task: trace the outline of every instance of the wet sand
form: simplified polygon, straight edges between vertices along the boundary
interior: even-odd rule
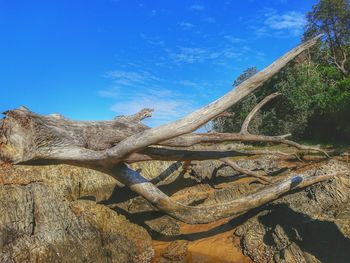
[[[210,224],[192,225],[181,223],[181,232],[184,238],[189,240],[186,256],[179,262],[202,263],[252,263],[251,259],[243,254],[239,246],[240,241],[238,237],[234,236],[234,229],[228,227],[229,219],[224,219]],[[155,250],[155,256],[152,263],[166,262],[170,261],[163,257],[161,255],[172,242],[166,241],[161,241],[153,240],[153,246]],[[211,232],[214,228],[215,233],[211,233]],[[204,238],[200,238],[203,234]],[[210,233],[209,236],[205,233]]]

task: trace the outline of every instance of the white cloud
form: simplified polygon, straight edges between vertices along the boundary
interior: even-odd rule
[[[200,87],[200,84],[197,82],[196,82],[189,80],[182,80],[178,82],[181,85],[188,87],[194,88],[196,89]]]
[[[264,22],[265,25],[272,29],[281,30],[288,30],[294,32],[300,32],[302,31],[304,27],[306,22],[305,17],[305,15],[299,12],[292,11],[282,14],[269,14]]]
[[[152,118],[144,121],[149,125],[152,126],[160,125],[177,119],[189,113],[194,110],[194,106],[196,102],[192,100],[193,96],[183,96],[174,90],[164,88],[167,82],[155,76],[151,73],[147,71],[118,70],[120,69],[106,72],[105,77],[106,77],[112,80],[112,88],[110,88],[98,91],[98,95],[102,97],[108,98],[114,101],[110,109],[118,115],[131,115],[146,107],[155,109]]]
[[[226,58],[238,58],[243,54],[240,52],[235,52],[232,47],[225,47],[221,49],[216,49],[214,50],[195,47],[196,48],[190,47],[180,47],[178,51],[174,52],[175,51],[169,51],[169,57],[176,65],[185,64],[202,63],[208,61],[212,61],[214,62]]]
[[[119,115],[129,115],[133,114],[137,112],[143,108],[154,108],[155,110],[151,119],[145,120],[145,122],[152,126],[159,125],[169,122],[184,116],[194,110],[191,102],[185,99],[175,98],[171,95],[167,96],[162,96],[158,94],[145,90],[141,93],[136,93],[129,97],[128,96],[128,100],[115,103],[111,108],[111,110]]]
[[[195,11],[203,11],[204,10],[204,6],[199,4],[194,4],[190,6],[189,9]]]
[[[183,47],[181,48],[180,48],[179,52],[173,53],[170,54],[170,58],[177,64],[186,63],[186,64],[190,64],[198,62],[202,62],[208,58],[208,53],[205,49],[199,48],[195,48]]]
[[[306,23],[305,15],[302,13],[294,11],[290,11],[283,13],[279,13],[274,9],[265,9],[263,15],[263,19],[259,21],[255,19],[250,22],[251,23],[250,28],[254,30],[257,37],[282,37],[299,36],[303,31],[303,29]],[[257,25],[261,22],[261,26]]]
[[[156,77],[150,73],[146,71],[137,71],[117,70],[113,70],[105,73],[105,77],[113,80],[113,83],[125,86],[131,86],[148,83],[150,81],[156,81],[160,79]]]
[[[196,26],[191,23],[182,21],[182,22],[179,23],[179,24],[183,30],[187,30],[191,29],[195,27]]]
[[[244,54],[240,52],[236,52],[231,48],[227,48],[222,51],[222,55],[227,58],[239,58]]]

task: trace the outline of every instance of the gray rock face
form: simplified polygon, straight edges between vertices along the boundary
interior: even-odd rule
[[[235,234],[241,238],[241,245],[245,254],[251,257],[254,262],[279,262],[283,263],[318,262],[330,263],[337,262],[349,262],[350,256],[350,176],[342,176],[330,180],[310,187],[304,190],[284,197],[274,202],[261,212],[251,218],[242,225],[237,228]],[[337,169],[341,166],[345,166],[346,164],[334,161],[322,169]]]
[[[71,176],[71,174],[61,173],[63,167],[42,167],[39,173],[38,168],[16,167],[1,170],[0,181],[0,262],[149,262],[152,256],[151,238],[144,229],[131,223],[117,213],[103,205],[99,205],[92,201],[73,199],[78,192],[67,188],[79,184],[79,177],[84,175],[84,170],[76,170],[79,176]],[[93,187],[98,187],[97,179]],[[101,189],[105,188],[100,183]],[[69,177],[70,183],[66,183]]]

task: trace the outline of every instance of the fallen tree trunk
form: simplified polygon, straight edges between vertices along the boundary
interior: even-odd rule
[[[311,175],[300,175],[288,178],[269,186],[260,192],[240,198],[231,202],[215,206],[203,207],[191,207],[176,203],[136,172],[127,167],[124,163],[151,160],[181,160],[188,161],[195,160],[220,159],[232,156],[245,156],[269,154],[292,157],[299,152],[307,151],[327,153],[317,148],[307,147],[286,139],[287,135],[277,136],[249,135],[248,128],[250,121],[261,107],[279,94],[272,94],[259,103],[248,116],[240,133],[236,134],[190,134],[195,130],[214,118],[227,116],[224,111],[258,88],[298,55],[316,43],[318,37],[301,44],[290,51],[263,70],[241,84],[219,99],[179,120],[156,128],[150,128],[141,123],[143,119],[151,116],[152,109],[145,109],[131,116],[120,116],[110,121],[72,121],[58,114],[47,115],[43,116],[32,112],[25,107],[5,112],[5,117],[0,123],[0,159],[2,163],[19,164],[52,164],[63,163],[86,167],[107,173],[126,185],[166,213],[188,223],[205,223],[225,217],[238,215],[272,200],[293,189],[307,186],[329,178],[334,175],[315,176]],[[209,150],[205,151],[193,150],[190,146],[203,143],[223,142],[224,141],[263,142],[282,143],[296,148],[298,152],[286,153],[278,151],[233,149],[228,151]],[[254,172],[244,171],[248,174],[254,175]],[[175,150],[174,147],[183,147]]]

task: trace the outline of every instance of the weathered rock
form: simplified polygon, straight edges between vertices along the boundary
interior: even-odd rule
[[[176,262],[186,262],[187,249],[189,242],[185,240],[177,240],[175,241],[170,243],[170,244],[165,250],[162,254],[163,259],[162,262],[167,262],[167,261]]]
[[[159,234],[166,236],[172,236],[179,235],[180,233],[180,227],[177,220],[173,218],[166,215],[165,215],[158,218],[153,219],[145,222],[151,229]]]
[[[37,182],[42,182],[49,186],[50,188],[58,191],[68,200],[72,201],[82,197],[89,197],[97,201],[105,200],[110,197],[118,183],[115,179],[105,174],[89,169],[79,168],[74,166],[66,165],[29,166],[24,165],[18,166],[12,166],[2,165],[0,168],[0,185],[24,185]]]
[[[192,169],[192,173],[193,177],[202,182],[206,179],[214,179],[222,177],[234,176],[238,176],[241,174],[236,171],[219,161],[211,160],[198,163],[198,165],[194,165]],[[270,156],[264,156],[260,157],[254,157],[234,160],[240,167],[254,171],[259,171],[257,170],[263,171],[267,174],[273,173],[281,169],[281,165],[278,157]]]
[[[0,262],[148,262],[153,254],[150,235],[142,228],[152,229],[151,233],[163,236],[178,235],[182,236],[181,223],[159,212],[143,198],[136,195],[109,176],[90,170],[64,165],[34,167],[30,166],[1,167],[0,172]],[[350,179],[346,177],[339,177],[284,197],[263,208],[254,216],[236,229],[235,234],[241,238],[241,248],[254,262],[347,262],[350,232]],[[222,164],[216,161],[207,161],[198,166],[197,175],[185,173],[179,162],[147,162],[134,165],[134,169],[141,169],[143,174],[174,199],[185,204],[206,205],[225,202],[258,190],[265,186],[248,181],[236,181],[237,173],[229,167],[220,170],[220,176],[205,178]],[[280,163],[266,156],[259,159],[248,158],[238,161],[240,166],[254,170],[262,170],[273,173],[283,167]],[[191,241],[173,242],[163,253],[160,262],[185,262],[186,249],[191,247]],[[309,170],[310,173],[335,172],[346,165],[340,162],[332,161]],[[132,223],[119,214],[125,214]],[[201,249],[201,257],[207,257]],[[109,206],[102,205],[95,202],[101,202]]]
[[[131,223],[114,211],[105,206],[99,205],[92,201],[76,200],[81,194],[94,195],[96,199],[103,197],[105,189],[116,183],[111,180],[101,180],[100,176],[85,169],[76,169],[66,166],[34,167],[18,166],[16,167],[2,167],[0,174],[0,262],[149,262],[152,256],[151,238],[144,229]],[[89,186],[88,181],[94,185]]]
[[[336,262],[349,262],[350,254],[350,176],[342,176],[309,187],[302,191],[287,195],[269,205],[266,210],[259,213],[237,228],[235,234],[241,238],[241,245],[245,254],[250,256],[254,262],[293,262],[297,263],[302,262],[323,262],[327,263]],[[336,161],[331,161],[312,172],[320,173],[339,170],[349,165]]]

